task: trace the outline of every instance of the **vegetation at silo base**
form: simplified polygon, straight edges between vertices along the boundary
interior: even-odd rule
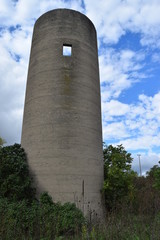
[[[35,190],[32,186],[32,180],[29,174],[29,170],[25,153],[19,144],[15,144],[12,146],[2,147],[1,143],[0,154],[0,240],[12,240],[10,239],[18,240],[27,239],[42,240],[55,239],[56,236],[67,236],[74,235],[81,230],[82,227],[85,223],[85,219],[81,211],[74,204],[66,203],[63,205],[59,203],[53,203],[52,198],[46,193],[42,193],[39,200],[36,199],[35,194]]]
[[[4,140],[0,139],[0,240],[8,240],[12,239],[17,240],[50,240],[54,239],[59,240],[63,239],[86,240],[151,240],[160,240],[160,166],[156,165],[151,168],[146,177],[140,177],[131,169],[132,159],[131,154],[126,151],[122,145],[116,147],[104,145],[104,183],[102,193],[106,207],[105,217],[106,217],[104,224],[95,224],[93,221],[87,222],[83,216],[82,212],[76,208],[75,204],[67,203],[63,205],[59,203],[54,203],[51,197],[46,193],[41,194],[40,199],[36,200],[32,179],[30,175],[25,152],[19,144],[3,147]]]
[[[29,174],[29,170],[27,162],[25,153],[19,144],[14,144],[16,145],[4,147],[0,149],[0,196],[1,198],[5,198],[10,202],[16,202],[21,201],[25,199],[26,201],[31,202],[34,198],[35,194],[35,190],[32,186],[32,180]]]

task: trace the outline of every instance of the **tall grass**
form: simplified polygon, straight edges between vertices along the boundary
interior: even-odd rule
[[[131,202],[126,200],[128,199],[124,199],[120,202],[115,205],[111,211],[106,212],[106,217],[104,225],[95,225],[91,223],[87,226],[83,226],[81,235],[78,235],[71,239],[78,240],[138,240],[160,240],[160,192],[153,188],[153,178],[148,178],[140,177],[135,179],[135,183],[134,184],[135,188],[134,197]]]
[[[116,210],[112,211],[112,212],[107,214],[105,225],[97,226],[96,225],[91,227],[83,226],[81,236],[79,235],[75,236],[70,239],[79,240],[133,240],[159,240],[160,238],[160,212],[154,215],[142,214],[136,214],[131,212],[126,208],[120,211]],[[63,238],[66,239],[68,238]]]

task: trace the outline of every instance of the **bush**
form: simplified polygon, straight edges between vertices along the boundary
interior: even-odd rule
[[[51,200],[50,196],[46,193],[41,195],[41,201],[33,201],[29,207],[28,202],[24,200],[17,202],[9,202],[5,199],[0,199],[0,214],[1,218],[0,233],[0,239],[10,240],[11,239],[19,240],[24,239],[32,239],[36,240],[43,239],[49,240],[55,239],[55,237],[62,236],[68,236],[73,235],[78,232],[80,232],[82,226],[85,222],[82,212],[73,205],[75,204],[67,203],[63,205],[59,203],[54,203],[49,200]]]
[[[32,180],[29,174],[29,170],[27,162],[26,155],[24,151],[19,144],[14,144],[13,146],[9,146],[0,148],[0,197],[2,198],[6,198],[11,201],[13,201],[28,200],[30,203],[35,197],[35,190],[32,186]]]

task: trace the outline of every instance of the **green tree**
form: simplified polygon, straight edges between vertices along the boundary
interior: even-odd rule
[[[130,200],[133,198],[133,194],[134,190],[133,180],[136,175],[136,174],[131,168],[131,164],[133,159],[131,156],[131,154],[126,151],[122,145],[118,145],[117,147],[113,147],[112,145],[106,146],[105,144],[103,154],[104,152],[104,180],[103,191],[105,199],[105,202],[107,209],[111,209],[119,202],[125,199]]]
[[[153,179],[153,187],[158,190],[160,190],[160,166],[156,165],[155,165],[150,169],[151,170],[147,172],[147,176]]]
[[[29,170],[27,162],[26,155],[24,151],[19,144],[15,144],[12,146],[8,146],[0,148],[0,197],[6,198],[11,201],[19,201],[25,199],[31,202],[35,195],[35,190],[32,186],[32,180],[29,174]]]

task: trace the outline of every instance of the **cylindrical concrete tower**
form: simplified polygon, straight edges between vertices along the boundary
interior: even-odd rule
[[[101,195],[100,191],[103,183],[103,166],[102,143],[101,111],[100,98],[99,66],[98,65],[97,40],[95,27],[89,19],[84,15],[76,11],[64,9],[58,9],[46,13],[39,18],[35,24],[32,42],[27,84],[22,134],[22,145],[27,153],[29,164],[33,174],[39,192],[48,191],[51,195],[54,201],[68,202],[74,202],[86,214],[91,211],[99,214],[102,207],[101,202]]]

